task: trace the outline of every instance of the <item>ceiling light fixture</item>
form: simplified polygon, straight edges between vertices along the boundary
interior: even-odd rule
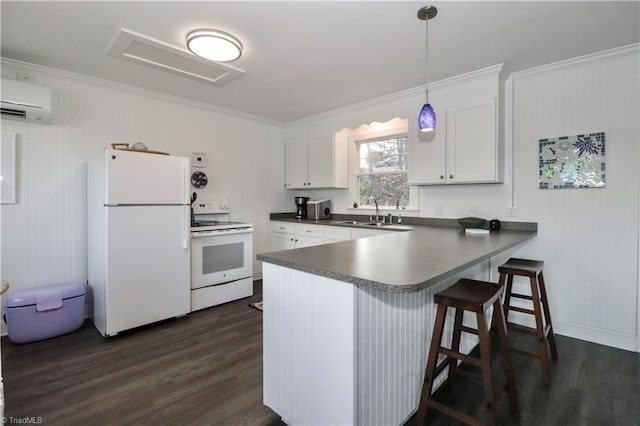
[[[428,21],[437,15],[437,8],[434,6],[427,6],[418,10],[417,15],[418,19],[425,21],[426,25],[425,57],[425,82],[426,102],[420,111],[418,119],[418,124],[421,132],[429,132],[434,130],[436,126],[436,115],[434,110],[429,103],[428,96],[428,66],[427,62],[428,54]]]
[[[221,62],[227,62],[236,60],[241,56],[243,47],[240,41],[232,35],[221,31],[209,29],[195,30],[189,33],[186,38],[187,46],[190,51],[196,55],[212,61]]]

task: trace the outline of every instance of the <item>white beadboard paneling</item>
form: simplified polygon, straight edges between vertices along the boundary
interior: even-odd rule
[[[544,273],[554,326],[558,333],[632,350],[637,336],[638,260],[638,185],[639,113],[637,93],[628,89],[639,85],[638,52],[626,53],[579,63],[556,67],[514,76],[515,103],[514,108],[514,176],[515,200],[520,218],[539,222],[538,236],[517,254],[522,257],[537,258],[545,261]],[[602,189],[539,190],[537,177],[538,163],[538,140],[542,138],[568,135],[603,130],[606,134],[606,187]]]
[[[449,286],[462,277],[487,281],[489,274],[489,262],[484,262],[419,292],[407,293],[391,293],[370,288],[359,288],[357,293],[356,360],[356,425],[389,425],[402,424],[417,410],[424,380],[429,344],[432,335],[437,305],[433,304],[433,295]],[[449,309],[443,334],[443,345],[450,348],[455,310]],[[460,350],[468,354],[478,341],[476,336],[463,333]],[[465,314],[465,324],[476,327],[475,318]],[[434,389],[440,386],[446,377],[443,373],[434,383]]]
[[[2,120],[2,130],[17,133],[17,205],[1,205],[1,267],[3,278],[11,281],[11,291],[58,282],[87,282],[86,257],[86,180],[88,160],[96,157],[113,142],[144,142],[149,148],[169,152],[174,155],[190,156],[193,151],[209,152],[210,165],[204,170],[210,177],[209,186],[197,191],[199,199],[229,199],[233,219],[251,221],[254,225],[254,252],[268,251],[268,213],[289,207],[289,198],[281,186],[284,179],[284,158],[281,150],[284,130],[281,126],[219,112],[187,102],[181,102],[126,87],[27,64],[17,65],[3,60],[2,75],[13,79],[17,70],[25,70],[33,75],[37,84],[53,88],[53,124],[48,126]],[[254,260],[254,271],[259,272],[260,264]]]
[[[354,423],[354,311],[356,287],[350,284],[265,263],[263,267],[264,327],[264,403],[278,413],[288,424],[303,425],[345,425]]]
[[[264,403],[275,411],[289,424],[302,425],[317,424],[398,425],[403,423],[417,410],[421,393],[436,307],[432,300],[433,294],[449,286],[462,277],[485,280],[489,277],[491,262],[486,261],[419,292],[407,293],[391,293],[366,287],[359,288],[351,284],[267,263],[263,264],[264,330]],[[451,345],[454,311],[449,309],[443,341],[444,346]],[[462,334],[461,351],[468,353],[477,343],[477,336]],[[465,324],[476,327],[475,317],[465,315]],[[443,374],[435,383],[436,388],[446,378]]]

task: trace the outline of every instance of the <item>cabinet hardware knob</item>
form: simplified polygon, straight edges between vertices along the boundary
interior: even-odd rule
[[[452,179],[453,177],[453,175],[449,175],[449,178]]]
[[[440,179],[444,179],[444,175],[440,175]]]

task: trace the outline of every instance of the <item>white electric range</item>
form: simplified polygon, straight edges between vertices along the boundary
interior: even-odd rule
[[[229,221],[229,203],[225,200],[211,200],[209,201],[196,201],[192,206],[194,211],[191,229],[191,312],[253,295],[253,279],[252,275],[253,253],[253,228],[251,223]]]

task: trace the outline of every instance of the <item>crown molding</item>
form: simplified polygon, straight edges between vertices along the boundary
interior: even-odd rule
[[[0,61],[3,66],[10,65],[36,71],[44,72],[58,76],[69,78],[100,86],[113,88],[170,102],[198,108],[226,115],[253,121],[257,121],[267,124],[283,128],[286,123],[264,117],[193,100],[133,86],[59,69],[37,64],[30,63],[9,58],[4,57],[0,57]]]
[[[593,63],[610,61],[610,60],[629,56],[640,55],[640,43],[636,43],[627,45],[577,57],[555,62],[524,70],[512,73],[514,80],[525,78],[542,73],[584,65],[586,63]]]

